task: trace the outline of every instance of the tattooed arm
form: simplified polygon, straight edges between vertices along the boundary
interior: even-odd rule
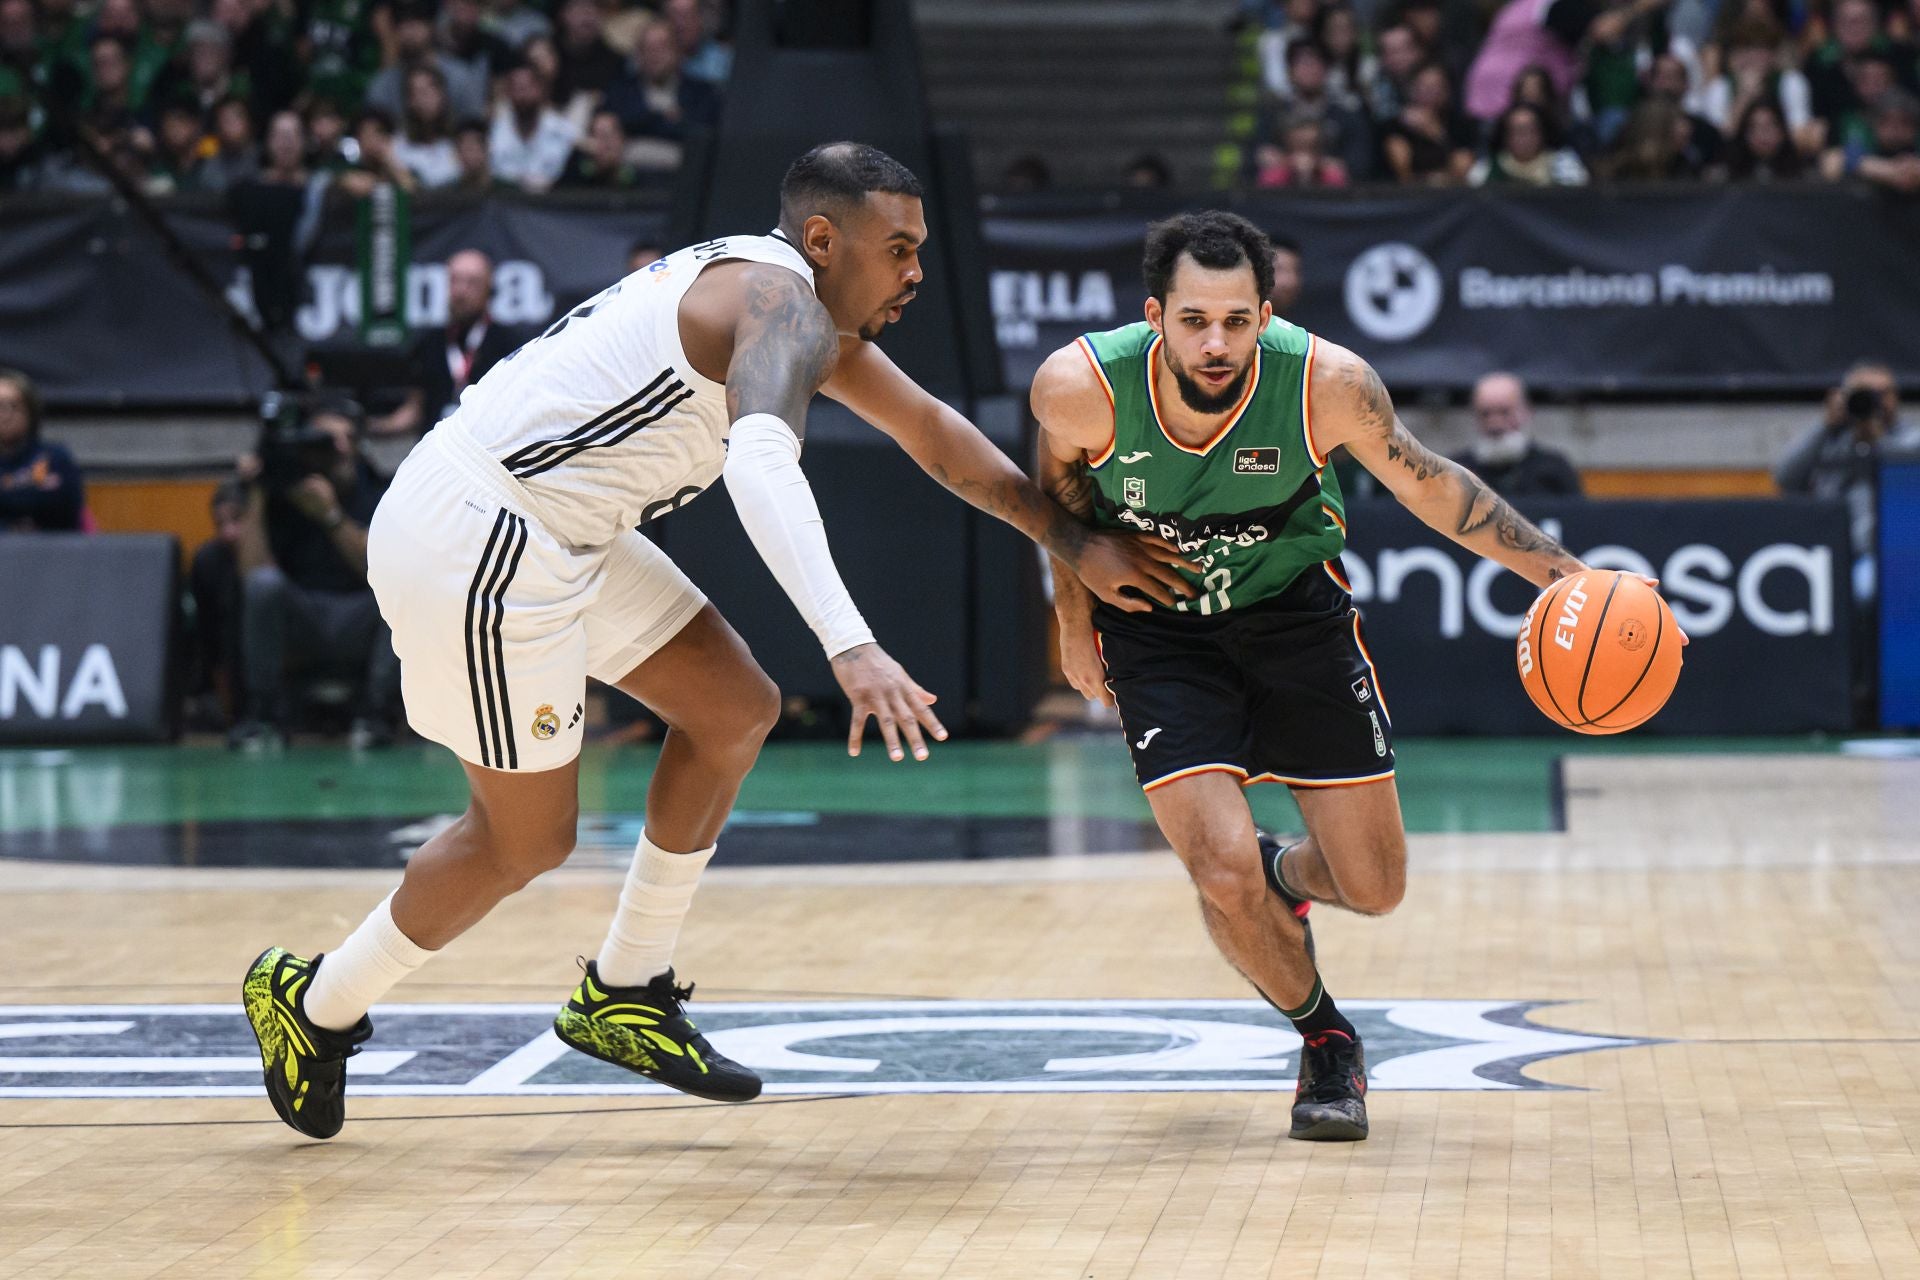
[[[831,556],[818,508],[799,464],[800,437],[808,404],[837,361],[838,341],[830,315],[797,275],[781,267],[756,267],[746,277],[725,383],[732,425],[724,476],[742,525],[755,548],[820,641],[852,710],[848,753],[858,756],[868,717],[877,720],[891,760],[900,761],[909,748],[918,761],[928,758],[925,736],[943,740],[947,733],[930,708],[935,699],[877,644],[842,583]]]
[[[1323,452],[1343,444],[1410,510],[1429,525],[1475,553],[1495,560],[1540,587],[1584,568],[1580,561],[1522,516],[1471,471],[1435,453],[1418,441],[1398,418],[1385,387],[1372,367],[1352,352],[1322,340],[1315,358],[1310,392],[1311,427],[1316,447]]]
[[[1098,534],[1077,514],[1052,501],[1006,455],[963,416],[921,388],[870,342],[843,347],[839,364],[823,391],[893,438],[931,476],[969,504],[1017,528],[1071,570],[1066,576],[1082,581],[1096,596],[1126,610],[1149,607],[1139,597],[1122,594],[1127,587],[1162,599],[1181,579],[1166,563],[1185,563],[1169,545],[1157,539]]]

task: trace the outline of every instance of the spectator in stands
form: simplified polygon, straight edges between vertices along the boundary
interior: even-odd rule
[[[1457,83],[1466,72],[1481,39],[1482,23],[1474,5],[1443,5],[1441,0],[1400,0],[1397,20],[1410,28],[1431,59],[1439,61]]]
[[[332,174],[307,168],[304,130],[298,112],[280,111],[269,121],[263,167],[254,179],[237,184],[230,193],[230,213],[241,238],[243,259],[248,267],[255,306],[264,328],[270,335],[291,336],[294,317],[304,291],[306,262],[319,231]]]
[[[1159,190],[1168,188],[1172,181],[1171,171],[1165,160],[1156,153],[1144,153],[1135,157],[1128,165],[1123,176],[1123,186],[1136,190]]]
[[[367,579],[367,528],[389,481],[369,463],[357,444],[358,408],[347,401],[314,405],[305,417],[302,439],[285,459],[243,458],[241,474],[252,486],[247,519],[265,532],[265,539],[242,536],[240,562],[243,598],[242,642],[248,718],[233,732],[233,745],[254,750],[277,744],[292,713],[287,683],[292,670],[320,664],[360,677],[351,741],[358,748],[391,742],[399,703],[399,664]]]
[[[680,52],[683,75],[723,88],[730,75],[733,51],[716,37],[708,8],[699,0],[666,0],[661,13],[673,29]]]
[[[316,171],[337,174],[349,167],[351,161],[345,152],[347,121],[337,103],[327,97],[312,98],[305,111],[304,122],[309,152],[309,162]]]
[[[1028,152],[1015,157],[1002,172],[998,188],[1002,194],[1013,195],[1027,194],[1049,190],[1052,185],[1051,171],[1044,158],[1036,153]]]
[[[493,116],[489,145],[492,168],[497,177],[532,192],[546,191],[557,180],[573,149],[576,133],[574,127],[549,105],[549,85],[528,61],[517,62],[507,73],[503,97]]]
[[[229,97],[237,97],[252,103],[253,87],[245,72],[236,74],[232,65],[231,38],[225,27],[208,19],[201,19],[189,24],[184,38],[187,70],[185,90],[178,97],[193,101],[204,117],[211,114],[218,104]]]
[[[414,385],[393,413],[369,422],[369,432],[380,436],[429,431],[457,406],[462,393],[520,345],[521,335],[493,320],[490,310],[493,292],[493,263],[485,253],[470,249],[454,253],[446,262],[447,320],[445,327],[431,330],[420,336],[413,350]]]
[[[1330,81],[1331,67],[1325,50],[1311,39],[1299,39],[1288,45],[1289,96],[1271,101],[1265,114],[1269,120],[1262,132],[1268,141],[1285,147],[1281,134],[1287,122],[1315,118],[1321,125],[1318,143],[1328,155],[1338,157],[1346,176],[1362,181],[1372,176],[1375,148],[1372,127],[1358,100],[1335,94]]]
[[[217,149],[209,164],[217,172],[218,189],[231,189],[256,177],[259,171],[259,153],[253,117],[245,102],[237,98],[227,98],[217,105],[213,113],[213,135]]]
[[[516,58],[515,48],[484,26],[480,0],[445,0],[435,30],[435,43],[444,55],[481,83],[488,84]]]
[[[1870,120],[1871,144],[1832,149],[1822,157],[1822,170],[1827,177],[1853,176],[1909,196],[1920,191],[1920,151],[1915,148],[1920,135],[1920,99],[1900,88],[1888,88],[1873,104]]]
[[[1781,108],[1772,99],[1762,98],[1749,104],[1725,150],[1724,177],[1732,182],[1764,182],[1794,180],[1805,171],[1806,163],[1791,137]]]
[[[313,94],[355,108],[365,105],[365,96],[373,78],[380,72],[384,42],[390,35],[391,7],[372,0],[313,0],[301,33],[308,47],[306,89]],[[393,103],[388,116],[399,115],[401,84],[393,77]],[[374,26],[377,13],[382,31],[388,34],[377,34]]]
[[[406,108],[399,137],[394,141],[393,154],[415,177],[422,188],[431,189],[450,186],[460,179],[460,165],[452,135],[453,125],[443,76],[438,68],[429,63],[409,68],[406,74]]]
[[[1688,105],[1692,99],[1690,72],[1685,61],[1673,53],[1662,53],[1652,57],[1643,75],[1643,97],[1668,101],[1679,110],[1685,136],[1680,145],[1685,167],[1691,172],[1703,173],[1718,162],[1723,143],[1721,131],[1709,121],[1693,112]]]
[[[1698,98],[1700,115],[1723,133],[1733,129],[1755,101],[1770,100],[1780,109],[1792,139],[1810,154],[1818,150],[1823,131],[1814,120],[1811,91],[1806,77],[1791,65],[1783,29],[1769,19],[1755,17],[1732,26],[1727,32],[1721,71],[1702,86]]]
[[[655,21],[642,31],[629,74],[607,92],[606,106],[617,113],[629,136],[682,144],[690,128],[711,127],[719,121],[720,93],[711,83],[686,76],[681,70],[679,45],[669,24]],[[662,167],[678,166],[678,145],[670,150],[657,152]]]
[[[150,173],[146,188],[150,194],[215,190],[218,176],[208,163],[209,142],[201,125],[202,113],[190,100],[174,99],[160,109],[155,136],[155,150],[150,163]]]
[[[1588,27],[1584,71],[1581,82],[1586,114],[1600,146],[1610,145],[1643,95],[1643,71],[1662,55],[1680,59],[1685,69],[1681,99],[1699,77],[1697,49],[1689,42],[1671,35],[1666,21],[1665,0],[1654,3],[1636,3],[1631,0],[1613,0]]]
[[[1476,162],[1467,179],[1474,186],[1514,184],[1534,186],[1584,186],[1588,175],[1577,154],[1550,133],[1548,123],[1539,110],[1525,104],[1512,106],[1495,122],[1486,155]]]
[[[239,545],[247,530],[248,486],[237,478],[229,478],[215,488],[210,505],[215,534],[195,550],[189,564],[188,589],[193,608],[186,688],[189,726],[196,728],[225,728],[244,701],[241,634],[242,590],[239,569]]]
[[[1464,102],[1469,117],[1491,122],[1511,103],[1516,80],[1529,68],[1540,68],[1553,80],[1555,101],[1567,101],[1580,68],[1578,48],[1595,6],[1578,4],[1573,0],[1507,0],[1498,11],[1467,74]],[[1383,68],[1387,64],[1383,45]]]
[[[42,413],[41,399],[31,379],[17,370],[0,368],[0,531],[79,531],[84,509],[84,482],[78,465],[64,446],[41,439]]]
[[[1460,460],[1497,492],[1508,499],[1532,496],[1578,496],[1583,492],[1580,477],[1565,454],[1538,445],[1531,436],[1532,410],[1525,384],[1512,373],[1499,372],[1486,374],[1475,384],[1471,404],[1479,432],[1470,452]]]
[[[1283,99],[1292,93],[1287,53],[1294,42],[1312,39],[1321,6],[1321,0],[1287,0],[1275,7],[1257,44],[1266,91]]]
[[[405,115],[409,71],[431,66],[440,72],[446,99],[453,119],[477,118],[485,115],[488,105],[488,82],[485,74],[477,74],[473,67],[436,46],[433,27],[434,13],[430,0],[403,0],[394,11],[393,39],[396,57],[376,75],[366,89],[365,104],[397,119]]]
[[[1336,98],[1356,106],[1365,102],[1379,73],[1378,60],[1362,48],[1359,23],[1352,8],[1344,3],[1333,3],[1322,9],[1314,27],[1312,40],[1325,54],[1329,67],[1327,81],[1328,92]]]
[[[558,188],[612,191],[632,189],[641,182],[639,171],[625,159],[626,138],[618,114],[603,107],[594,113],[587,134],[580,147],[573,152],[557,184]]]
[[[1310,112],[1299,112],[1288,117],[1282,124],[1280,144],[1263,144],[1256,152],[1255,185],[1260,188],[1344,188],[1349,182],[1347,170],[1340,160],[1327,155],[1324,148],[1322,118]]]
[[[36,29],[36,15],[32,0],[0,0],[0,90],[10,95],[22,92],[26,84],[37,79],[37,68],[41,59],[40,42]]]
[[[1407,86],[1414,72],[1427,61],[1428,55],[1411,28],[1402,22],[1383,28],[1378,38],[1378,71],[1366,100],[1366,105],[1374,122],[1385,122],[1397,117],[1407,99]]]
[[[629,274],[641,270],[665,257],[665,248],[650,238],[643,238],[634,242],[629,248],[626,259],[626,269]]]
[[[1661,98],[1648,98],[1634,108],[1611,151],[1597,162],[1600,174],[1612,181],[1659,181],[1702,177],[1698,151],[1690,150],[1691,130],[1687,117],[1678,105]]]
[[[397,158],[394,148],[394,130],[392,118],[382,111],[370,108],[361,112],[354,125],[353,165],[338,178],[339,186],[355,197],[365,197],[380,183],[390,183],[410,192],[416,188],[417,181],[412,174]]]
[[[528,42],[536,38],[552,36],[552,23],[542,9],[523,0],[483,0],[482,28],[524,56]],[[496,67],[496,74],[503,70]]]
[[[1814,113],[1829,123],[1829,143],[1845,146],[1848,140],[1838,136],[1848,115],[1860,115],[1871,101],[1891,85],[1879,79],[1876,71],[1865,71],[1867,83],[1862,85],[1863,62],[1879,62],[1910,90],[1917,88],[1911,57],[1904,68],[1898,65],[1895,47],[1883,29],[1879,6],[1872,0],[1835,0],[1832,11],[1831,37],[1807,58],[1806,67]]]
[[[1840,501],[1847,505],[1852,555],[1852,596],[1856,609],[1854,632],[1854,701],[1858,721],[1873,724],[1877,571],[1878,475],[1881,455],[1889,448],[1920,449],[1920,430],[1901,422],[1899,389],[1891,368],[1876,362],[1860,362],[1847,371],[1840,386],[1827,392],[1823,422],[1809,430],[1776,466],[1772,476],[1782,492]]]
[[[456,127],[454,138],[455,151],[460,169],[459,178],[452,188],[466,195],[487,195],[509,186],[494,175],[491,163],[488,126],[476,121],[467,121]]]
[[[1301,267],[1302,261],[1301,249],[1297,242],[1281,233],[1269,237],[1273,248],[1274,285],[1267,298],[1276,314],[1286,319],[1299,299],[1302,287]]]
[[[1383,150],[1389,172],[1399,183],[1438,186],[1460,185],[1473,166],[1476,139],[1472,125],[1454,110],[1452,83],[1444,67],[1436,62],[1428,62],[1415,72],[1408,85],[1408,100],[1398,116],[1383,129]]]
[[[1850,154],[1860,154],[1874,146],[1872,119],[1874,104],[1897,86],[1896,66],[1892,58],[1882,51],[1874,50],[1849,61],[1846,68],[1851,94],[1832,116],[1822,121],[1826,128],[1822,146]]]
[[[604,22],[599,0],[564,0],[558,10],[557,50],[559,57],[559,72],[552,91],[555,103],[565,104],[582,94],[590,95],[594,102],[602,101],[606,93],[624,74],[623,58],[604,39]]]
[[[1534,108],[1545,123],[1549,136],[1557,138],[1583,157],[1592,150],[1590,134],[1580,122],[1571,120],[1568,105],[1557,93],[1552,77],[1542,67],[1529,67],[1523,71],[1514,83],[1512,105],[1526,105]]]
[[[36,133],[28,106],[23,99],[16,97],[0,97],[0,195],[13,191],[32,189],[38,183],[41,167],[47,155],[47,147]]]
[[[132,80],[133,64],[132,49],[129,41],[119,35],[103,34],[93,38],[88,48],[90,76],[80,105],[83,123],[99,134],[109,134],[133,127],[145,101],[135,94]]]

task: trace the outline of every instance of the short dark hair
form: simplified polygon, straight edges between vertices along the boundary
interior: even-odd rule
[[[1207,210],[1180,214],[1149,226],[1142,269],[1148,293],[1164,305],[1180,256],[1187,255],[1202,267],[1219,270],[1231,269],[1245,263],[1252,268],[1259,298],[1265,299],[1274,286],[1273,244],[1259,228],[1241,216],[1221,210]]]
[[[844,140],[814,147],[790,164],[780,186],[781,227],[796,233],[807,218],[819,214],[840,218],[874,192],[922,198],[924,193],[916,176],[905,166],[873,146]]]

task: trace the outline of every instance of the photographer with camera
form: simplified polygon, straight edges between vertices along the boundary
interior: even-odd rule
[[[1848,370],[1840,385],[1826,393],[1824,422],[1810,430],[1774,469],[1774,480],[1782,491],[1845,501],[1849,515],[1855,626],[1855,704],[1857,722],[1873,723],[1877,579],[1876,552],[1879,458],[1886,447],[1920,447],[1920,431],[1901,422],[1899,388],[1889,366],[1861,361]]]
[[[242,458],[239,472],[250,488],[245,520],[259,536],[243,536],[236,541],[243,592],[242,646],[248,713],[231,737],[234,747],[257,750],[280,744],[291,709],[287,692],[289,674],[324,669],[360,680],[350,740],[356,749],[391,743],[399,704],[399,664],[366,576],[368,525],[388,482],[361,453],[358,440],[362,414],[358,405],[342,397],[274,394],[262,406],[263,428],[257,455]]]

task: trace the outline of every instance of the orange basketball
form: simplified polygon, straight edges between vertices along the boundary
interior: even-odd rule
[[[1517,641],[1517,659],[1522,685],[1539,710],[1563,727],[1587,734],[1612,734],[1634,728],[1652,717],[1665,703],[1675,687],[1682,663],[1682,643],[1675,618],[1658,592],[1636,576],[1615,570],[1588,570],[1550,585],[1529,608]]]

